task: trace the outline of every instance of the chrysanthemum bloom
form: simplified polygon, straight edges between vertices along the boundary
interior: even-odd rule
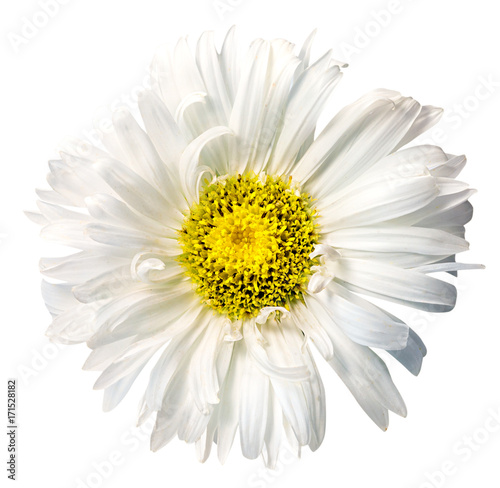
[[[29,215],[43,226],[42,236],[80,251],[63,257],[41,259],[41,270],[52,282],[43,281],[43,296],[54,319],[47,333],[52,340],[68,344],[86,342],[92,350],[84,369],[102,371],[94,388],[104,389],[104,410],[110,410],[119,403],[146,364],[155,358],[141,408],[140,421],[157,414],[150,446],[156,451],[176,436],[197,446],[199,460],[206,460],[215,441],[220,461],[225,461],[238,431],[243,455],[251,459],[263,454],[267,466],[274,466],[282,445],[320,447],[325,431],[325,393],[310,349],[314,346],[344,382],[364,410],[382,430],[388,427],[388,409],[404,417],[407,409],[376,349],[387,351],[416,376],[426,349],[410,326],[370,301],[372,297],[430,312],[447,312],[455,306],[456,288],[430,274],[472,267],[454,262],[456,254],[467,249],[463,226],[472,216],[469,186],[455,179],[465,163],[465,157],[451,155],[434,146],[405,146],[439,120],[441,110],[388,90],[374,90],[339,112],[317,137],[314,126],[342,71],[329,52],[310,65],[310,37],[298,55],[290,42],[255,40],[244,55],[238,54],[232,29],[218,53],[209,32],[201,36],[193,56],[184,38],[172,50],[160,49],[152,65],[153,91],[145,91],[138,100],[143,125],[124,109],[114,115],[113,130],[102,135],[103,148],[68,143],[59,160],[50,162],[49,191],[39,191],[39,212]]]

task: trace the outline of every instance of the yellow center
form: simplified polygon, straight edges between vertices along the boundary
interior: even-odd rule
[[[193,205],[180,233],[180,241],[183,251],[180,260],[206,304],[233,319],[257,315],[260,309],[267,306],[287,307],[290,302],[299,298],[310,273],[312,262],[309,257],[317,240],[313,209],[309,197],[291,188],[291,178],[287,181],[277,177],[259,177],[253,174],[231,176],[206,186],[200,194],[199,203]]]

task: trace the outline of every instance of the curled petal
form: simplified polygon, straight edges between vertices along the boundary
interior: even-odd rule
[[[249,353],[263,373],[274,378],[290,381],[300,381],[307,380],[310,374],[306,366],[288,367],[281,367],[274,364],[269,359],[263,346],[264,338],[258,330],[254,321],[249,320],[243,323],[243,333]]]

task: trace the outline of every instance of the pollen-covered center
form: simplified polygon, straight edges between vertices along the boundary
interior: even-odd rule
[[[287,180],[277,177],[248,174],[220,179],[204,188],[199,196],[199,203],[193,205],[180,233],[180,241],[183,251],[180,260],[206,304],[231,318],[240,318],[257,315],[260,309],[267,306],[287,307],[288,303],[299,297],[308,279],[312,262],[309,257],[317,240],[314,216],[310,198],[291,187],[291,178]]]

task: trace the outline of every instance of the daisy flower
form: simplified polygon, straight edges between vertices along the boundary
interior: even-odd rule
[[[434,145],[406,146],[439,120],[442,110],[386,89],[374,90],[341,110],[318,135],[315,129],[320,113],[342,75],[341,66],[328,52],[310,64],[311,35],[299,52],[287,40],[255,40],[244,54],[237,50],[233,28],[218,52],[211,33],[202,34],[193,52],[184,38],[172,49],[160,48],[152,64],[152,89],[142,92],[138,102],[142,122],[123,109],[114,113],[112,129],[102,133],[102,148],[71,139],[64,146],[60,160],[51,161],[47,180],[52,189],[39,192],[39,211],[28,215],[42,226],[41,236],[77,250],[68,255],[41,259],[43,297],[54,319],[47,332],[51,340],[66,344],[86,343],[92,351],[83,368],[101,372],[94,387],[104,390],[104,410],[111,410],[121,401],[145,366],[151,362],[149,381],[141,403],[139,422],[156,415],[150,448],[158,450],[176,436],[196,446],[199,460],[206,460],[215,442],[219,459],[224,462],[237,434],[243,455],[251,459],[262,455],[267,466],[274,467],[282,446],[319,448],[325,433],[325,393],[311,349],[315,348],[335,371],[370,418],[384,431],[388,425],[388,410],[405,417],[406,407],[376,349],[386,351],[416,376],[427,350],[418,335],[403,321],[379,306],[382,300],[429,312],[448,312],[455,306],[456,288],[431,273],[451,272],[475,266],[455,262],[455,255],[468,249],[463,227],[472,217],[469,186],[455,179],[465,164],[465,157],[450,155]]]

